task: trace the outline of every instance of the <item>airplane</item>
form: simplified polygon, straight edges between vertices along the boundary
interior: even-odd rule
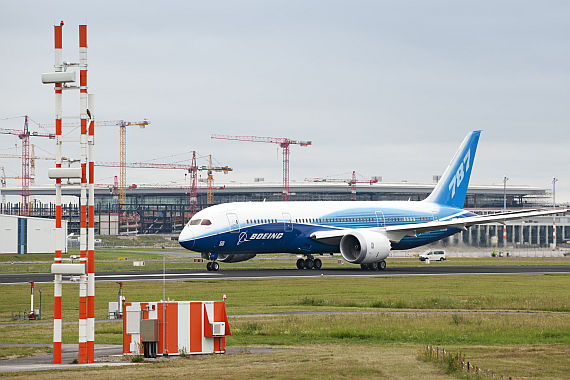
[[[294,202],[238,202],[215,205],[200,211],[193,216],[179,235],[179,244],[187,249],[201,253],[202,258],[208,260],[207,271],[218,271],[219,262],[230,263],[246,261],[259,254],[288,253],[306,257],[297,259],[297,269],[320,269],[323,261],[315,255],[340,253],[346,262],[360,265],[363,270],[384,270],[390,250],[406,250],[429,244],[455,234],[474,225],[490,223],[504,223],[509,220],[564,213],[566,209],[517,211],[481,216],[463,209],[476,151],[481,131],[477,130],[467,135],[431,194],[423,201],[316,201]]]

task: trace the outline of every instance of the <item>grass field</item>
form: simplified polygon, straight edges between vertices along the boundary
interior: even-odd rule
[[[425,344],[439,345],[453,352],[460,352],[477,365],[514,378],[570,378],[570,275],[475,275],[473,276],[346,278],[317,278],[193,281],[167,281],[166,298],[178,300],[217,300],[227,295],[227,307],[232,334],[226,342],[230,346],[295,348],[291,351],[260,354],[245,353],[221,356],[203,356],[127,367],[86,370],[90,376],[132,378],[174,377],[179,378],[251,378],[256,377],[279,378],[450,378],[443,368],[434,363],[422,361],[420,353]],[[53,327],[35,322],[21,322],[11,325],[11,311],[27,309],[29,305],[29,287],[25,285],[2,285],[0,292],[0,357],[35,354],[49,351]],[[162,255],[152,253],[163,249],[111,248],[98,250],[99,267],[106,263],[114,270],[126,264],[119,257],[154,262],[162,268]],[[128,301],[153,301],[162,299],[162,282],[125,282],[124,293]],[[97,283],[96,320],[105,320],[108,302],[116,300],[118,287],[115,283]],[[122,322],[96,322],[96,343],[121,344]],[[64,321],[76,321],[78,314],[78,284],[65,284],[63,297]],[[544,264],[567,263],[568,259],[478,259],[458,258],[442,264],[455,264],[460,260],[466,265],[483,262]],[[49,322],[53,311],[53,286],[41,284],[36,287],[42,289],[44,322]],[[239,263],[264,267],[292,266],[293,260],[272,256],[267,260]],[[63,343],[77,343],[77,323],[65,324]],[[180,264],[202,268],[204,263],[195,264],[192,259],[167,256],[168,267]],[[6,265],[49,265],[50,256],[31,256],[37,261],[31,264],[7,264],[3,256],[0,270]],[[75,371],[33,374],[43,378],[64,378],[76,376]],[[392,259],[390,265],[422,265],[411,259]],[[1,343],[35,343],[40,347],[2,347]],[[310,312],[318,314],[297,314],[267,315],[268,313]],[[329,312],[351,312],[347,314],[333,314]],[[330,259],[330,265],[335,265],[335,259]]]
[[[456,310],[512,310],[570,312],[570,275],[506,275],[354,278],[290,278],[280,279],[167,281],[165,290],[167,298],[178,300],[219,300],[226,293],[229,314],[272,313],[298,311],[340,311],[363,310],[376,311],[385,309]],[[10,306],[0,309],[0,323],[10,321],[12,311],[29,308],[29,285],[5,285],[0,287],[0,304]],[[161,282],[124,282],[124,294],[128,301],[162,299],[163,290]],[[109,302],[116,301],[118,285],[111,283],[96,283],[96,319],[105,319]],[[63,294],[63,319],[70,320],[76,318],[78,311],[78,284],[65,284]],[[52,316],[53,286],[41,284],[35,288],[42,290],[44,316]]]
[[[220,374],[221,378],[242,378],[272,374],[277,378],[307,378],[320,373],[332,378],[353,377],[446,377],[444,369],[418,360],[418,352],[424,344],[434,344],[460,351],[482,366],[517,377],[532,373],[532,377],[563,378],[568,376],[568,355],[570,351],[570,276],[560,275],[526,276],[506,276],[463,276],[342,279],[333,278],[236,280],[171,282],[166,283],[168,297],[172,299],[220,299],[222,294],[228,294],[227,306],[232,332],[227,345],[295,347],[297,351],[265,354],[242,354],[223,357],[204,357],[178,360],[171,364],[152,364],[145,378],[160,370],[161,376],[193,373],[200,377],[207,377],[209,365],[236,367],[231,376]],[[18,326],[0,326],[0,343],[51,343],[51,326],[23,322]],[[125,284],[125,294],[128,300],[159,300],[162,295],[161,283],[152,282],[130,282]],[[122,323],[115,321],[96,324],[96,343],[121,344]],[[0,301],[3,305],[27,305],[28,287],[23,285],[1,286]],[[97,284],[96,319],[105,318],[107,302],[115,299],[117,286],[113,284]],[[64,320],[71,321],[77,318],[77,284],[67,284],[64,293]],[[264,316],[242,317],[237,315],[250,314],[286,313],[292,311],[359,311],[371,313]],[[129,369],[94,370],[94,374],[110,377],[119,370],[122,377],[138,376],[140,370]],[[0,356],[31,354],[45,349],[1,347]],[[64,334],[64,344],[77,342],[77,324],[68,324]],[[0,322],[8,323],[11,315],[3,311],[0,315]],[[51,298],[51,286],[42,286],[46,300]],[[259,363],[269,363],[281,372],[275,373]],[[51,315],[51,302],[44,306],[46,315]],[[412,312],[391,314],[391,310]],[[511,310],[507,315],[500,310]],[[335,368],[331,375],[326,371]]]
[[[165,266],[167,270],[183,269],[200,270],[205,270],[205,263],[194,262],[194,258],[199,256],[194,253],[193,257],[176,256],[172,254],[191,254],[190,252],[180,248],[158,246],[153,248],[140,248],[136,247],[118,248],[96,248],[96,271],[100,272],[124,270],[136,271],[161,270]],[[444,262],[431,263],[430,266],[513,265],[570,265],[570,256],[568,257],[539,257],[535,258],[519,257],[486,258],[454,257]],[[53,261],[53,255],[0,255],[0,273],[49,273]],[[270,255],[260,255],[248,261],[237,263],[221,263],[222,269],[272,269],[295,268],[296,256],[285,254],[274,254]],[[426,266],[413,257],[407,258],[393,257],[387,259],[388,267],[397,267]],[[321,256],[324,268],[357,268],[358,266],[346,263],[339,264],[340,255],[329,256]],[[145,261],[145,267],[133,267],[133,261]],[[73,247],[65,257],[72,255],[79,255],[79,250]]]

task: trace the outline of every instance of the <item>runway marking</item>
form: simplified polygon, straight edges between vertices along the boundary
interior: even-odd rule
[[[218,273],[204,273],[198,272],[200,273],[174,273],[168,274],[170,273],[162,274],[126,274],[104,275],[97,275],[96,273],[96,278],[103,278],[110,277],[108,278],[129,277],[159,277],[190,276],[222,276]]]
[[[535,275],[558,274],[569,275],[570,271],[542,271],[490,272],[465,272],[439,273],[410,273],[392,272],[376,273],[372,272],[368,273],[355,272],[351,273],[329,273],[317,272],[313,274],[281,274],[271,275],[266,272],[259,275],[234,275],[232,271],[215,273],[211,272],[181,273],[153,273],[149,274],[141,273],[109,274],[104,274],[96,275],[96,282],[109,282],[121,279],[124,281],[157,281],[163,278],[168,281],[218,280],[241,279],[247,280],[256,279],[276,279],[299,278],[323,278],[327,277],[342,278],[361,278],[384,277],[410,277],[433,276],[453,276],[476,275]],[[29,281],[19,281],[17,282],[0,282],[0,285],[27,285]],[[49,278],[43,281],[34,281],[39,284],[49,284],[54,282]],[[65,283],[77,283],[70,281],[65,281]],[[12,275],[22,275],[20,274],[9,274]]]

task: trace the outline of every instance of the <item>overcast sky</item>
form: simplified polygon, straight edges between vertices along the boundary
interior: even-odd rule
[[[570,201],[570,22],[570,2],[564,1],[276,1],[254,1],[71,1],[1,2],[0,23],[2,66],[0,73],[0,119],[27,114],[40,123],[54,123],[53,87],[41,85],[40,73],[53,71],[53,25],[64,19],[64,61],[78,61],[78,24],[88,24],[89,68],[89,92],[97,95],[96,120],[139,120],[147,117],[152,123],[147,129],[128,129],[128,161],[170,162],[188,160],[192,149],[203,155],[213,154],[219,164],[234,167],[233,174],[216,176],[216,182],[251,182],[254,177],[264,177],[266,181],[281,182],[282,158],[278,145],[210,140],[210,134],[274,136],[313,141],[313,147],[291,147],[291,181],[317,177],[348,177],[354,169],[364,178],[381,175],[385,181],[431,182],[434,174],[441,174],[465,135],[473,129],[483,129],[472,177],[471,184],[501,184],[506,174],[512,184],[551,187],[552,176],[558,177],[557,200]],[[119,128],[103,126],[96,131],[96,161],[119,161]],[[129,170],[128,183],[185,183],[183,171]],[[17,137],[0,135],[0,153],[20,153]],[[46,156],[54,152],[54,142],[36,137],[36,154]],[[65,95],[65,113],[78,116],[77,93]],[[111,183],[118,170],[97,168],[97,182]],[[46,168],[54,162],[38,162],[37,183],[50,183]],[[20,161],[0,159],[11,175],[19,175]],[[0,128],[21,128],[22,119],[0,120]]]

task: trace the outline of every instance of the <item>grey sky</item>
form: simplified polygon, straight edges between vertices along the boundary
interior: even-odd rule
[[[53,122],[53,88],[40,84],[40,73],[53,70],[53,24],[64,19],[64,60],[77,60],[77,24],[88,23],[89,65],[89,91],[97,95],[96,118],[102,120],[150,118],[152,125],[146,129],[131,128],[128,133],[128,161],[145,161],[195,149],[202,154],[213,153],[219,163],[233,166],[235,173],[216,177],[217,182],[250,181],[256,176],[277,182],[281,181],[281,157],[276,145],[211,141],[211,133],[270,136],[312,140],[313,147],[291,147],[291,180],[302,181],[305,177],[347,176],[355,169],[365,177],[380,175],[387,181],[431,182],[431,176],[442,172],[468,130],[484,129],[471,182],[478,184],[501,184],[504,174],[511,178],[510,183],[549,187],[553,176],[559,177],[558,199],[570,200],[570,171],[568,167],[570,132],[570,4],[566,1],[225,1],[221,2],[167,1],[29,2],[3,2],[0,17],[0,40],[3,58],[0,73],[0,118],[26,114],[41,122]],[[118,129],[110,127],[97,129],[96,160],[119,161]],[[184,182],[184,173],[177,171],[152,172],[132,169],[128,175],[128,183]],[[17,137],[0,136],[0,152],[13,152]],[[117,169],[98,169],[97,181],[111,183]],[[77,115],[78,100],[66,96],[66,112]],[[45,162],[39,166],[37,183],[48,183]],[[20,128],[20,120],[0,120],[0,128]],[[19,172],[18,160],[2,161],[13,175]],[[53,152],[53,142],[37,140],[36,145]],[[165,162],[183,159],[189,155],[161,159]]]

